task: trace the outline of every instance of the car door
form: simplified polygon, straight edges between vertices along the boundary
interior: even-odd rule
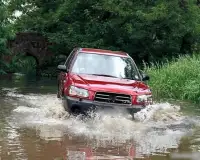
[[[66,77],[68,73],[66,72],[61,71],[59,75],[59,79],[58,90],[59,94],[58,92],[58,97],[63,96],[64,92],[64,83],[66,83]],[[68,71],[68,69],[70,64],[74,56],[76,51],[78,50],[76,49],[74,49],[69,55],[67,59],[64,64],[66,67]]]

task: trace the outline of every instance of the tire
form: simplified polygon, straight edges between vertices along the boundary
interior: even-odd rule
[[[65,111],[69,113],[70,114],[71,114],[71,110],[69,108],[67,104],[67,101],[64,99],[62,99],[64,110],[65,108]]]
[[[135,112],[132,110],[128,110],[128,112],[131,116],[131,120],[135,120],[134,116]]]
[[[61,98],[59,88],[60,88],[58,84],[57,94],[57,98]]]
[[[74,116],[78,116],[83,114],[80,109],[79,107],[73,107],[71,110],[71,114]]]
[[[61,98],[61,97],[58,90],[57,92],[57,98]]]
[[[60,85],[58,84],[57,94],[57,98],[62,98],[63,96],[63,91],[61,95],[60,92]]]
[[[132,118],[130,119],[135,120],[134,115],[134,113],[131,114]]]

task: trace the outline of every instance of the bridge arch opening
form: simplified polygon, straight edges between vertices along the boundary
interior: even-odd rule
[[[13,62],[14,61],[22,61],[13,65],[17,67],[16,68],[23,67],[18,70],[11,68],[6,69],[6,72],[30,72],[36,72],[36,76],[40,76],[47,66],[48,65],[50,65],[51,61],[53,61],[55,57],[51,50],[50,51],[49,46],[54,45],[50,42],[49,42],[47,38],[42,35],[38,33],[26,32],[19,32],[21,33],[17,33],[15,39],[13,40],[8,41],[7,45],[11,52],[11,55],[7,56],[4,56],[4,60],[9,64]],[[25,56],[23,58],[22,54],[23,55]],[[17,59],[19,60],[14,60]]]
[[[39,64],[38,59],[34,56],[28,53],[24,54],[18,54],[14,56],[12,60],[12,64],[11,64],[14,70],[14,72],[19,72],[23,74],[34,75],[38,74],[37,73],[37,71]]]

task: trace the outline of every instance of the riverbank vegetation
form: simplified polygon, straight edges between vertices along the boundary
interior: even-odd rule
[[[196,101],[200,101],[200,83],[197,82],[200,75],[198,71],[199,67],[200,39],[200,0],[172,0],[168,1],[162,0],[135,0],[121,0],[117,1],[113,0],[89,0],[85,1],[79,0],[50,0],[46,1],[36,0],[32,1],[28,0],[12,0],[7,3],[0,1],[0,17],[0,73],[5,73],[6,70],[17,72],[32,72],[36,66],[34,61],[29,59],[22,61],[19,54],[10,66],[1,60],[2,55],[10,55],[5,42],[16,33],[22,32],[35,33],[40,33],[45,37],[53,44],[50,49],[56,55],[68,55],[74,47],[89,47],[124,51],[130,54],[140,67],[143,61],[149,66],[144,69],[150,74],[151,78],[150,85],[153,89],[154,94],[158,96],[191,100]],[[57,63],[52,63],[47,68],[55,67]],[[163,62],[167,60],[167,64]],[[197,53],[194,55],[191,53]]]
[[[6,44],[8,39],[10,39],[14,37],[14,30],[13,26],[9,21],[9,15],[10,17],[8,10],[8,9],[4,3],[0,0],[0,74],[1,74],[5,73],[5,69],[7,69],[9,67],[7,63],[6,62],[2,60],[2,56],[6,54],[7,55],[11,54],[10,53],[8,49]]]
[[[172,61],[160,64],[155,64],[157,63],[152,64],[149,66],[145,66],[145,71],[150,75],[151,79],[149,83],[153,91],[154,96],[158,98],[169,98],[183,100],[188,100],[194,102],[200,102],[200,69],[199,71],[200,65],[200,55],[198,54],[194,54],[191,56],[181,56],[176,59],[173,59]]]

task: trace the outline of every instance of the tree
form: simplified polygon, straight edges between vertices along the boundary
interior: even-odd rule
[[[49,40],[55,44],[53,48],[52,48],[55,54],[68,54],[75,46],[100,48],[118,50],[122,50],[130,53],[137,62],[157,60],[178,55],[183,53],[186,54],[192,52],[192,44],[196,43],[200,33],[199,29],[200,11],[195,0],[191,0],[186,3],[182,0],[171,0],[167,1],[163,0],[138,0],[134,1],[130,0],[75,0],[60,0],[56,1],[52,0],[36,0],[32,1],[28,0],[13,0],[10,4],[10,10],[17,8],[25,13],[18,19],[17,24],[18,31],[30,31],[39,32],[48,37]],[[26,4],[27,7],[22,7]]]
[[[12,26],[9,20],[9,16],[6,6],[6,4],[2,2],[4,1],[0,1],[0,23],[1,21],[0,26],[0,74],[5,73],[4,70],[4,69],[6,66],[7,65],[5,61],[2,59],[3,55],[8,54],[9,54],[9,52],[7,48],[7,41],[8,39],[13,37],[14,33]]]

